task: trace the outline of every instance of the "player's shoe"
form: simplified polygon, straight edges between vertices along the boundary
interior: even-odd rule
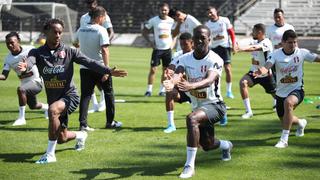
[[[298,137],[300,137],[304,136],[304,130],[307,124],[307,123],[306,119],[302,119],[300,120],[302,124],[302,126],[298,125],[295,135]]]
[[[79,130],[81,131],[85,131],[89,132],[90,131],[94,131],[95,129],[88,126],[81,126]]]
[[[45,110],[44,113],[45,119],[49,119],[48,112],[48,110]]]
[[[122,127],[122,122],[119,122],[114,120],[111,124],[106,124],[106,128],[109,129],[113,129]]]
[[[146,91],[144,95],[146,97],[150,97],[151,96],[151,92],[150,91]]]
[[[195,172],[194,168],[188,165],[186,166],[185,166],[183,170],[179,176],[179,178],[185,179],[187,178],[191,178],[195,173]]]
[[[232,108],[230,106],[226,106],[226,109],[229,110]]]
[[[282,140],[278,141],[278,143],[274,146],[277,148],[284,148],[288,147],[288,143]]]
[[[86,131],[80,131],[84,133],[84,136],[82,138],[76,139],[77,143],[76,141],[75,149],[76,151],[80,151],[84,149],[85,147],[85,142],[88,135]]]
[[[166,96],[166,93],[164,92],[159,92],[158,95],[164,97]]]
[[[220,121],[220,126],[224,126],[228,124],[228,118],[226,113]]]
[[[234,97],[233,93],[230,91],[228,91],[226,95],[227,98],[229,98],[233,99]]]
[[[276,112],[276,105],[273,105],[272,109],[274,109],[272,110]]]
[[[105,101],[103,101],[99,103],[98,106],[98,111],[100,112],[105,111],[106,108]]]
[[[99,104],[93,104],[93,105],[92,109],[88,110],[89,115],[91,113],[98,112],[99,110]]]
[[[252,117],[253,117],[253,113],[251,112],[247,112],[241,116],[243,120],[244,119],[248,119]]]
[[[12,126],[16,126],[25,125],[26,124],[26,120],[23,118],[19,118],[16,120],[15,121],[12,125]]]
[[[55,155],[53,155],[45,153],[42,157],[41,155],[41,158],[37,161],[34,163],[41,164],[46,164],[56,162],[56,158]]]
[[[228,140],[229,148],[227,149],[223,149],[222,152],[222,158],[221,156],[222,161],[230,161],[231,159],[231,151],[233,147],[233,144],[229,141]]]
[[[176,131],[176,127],[171,125],[169,126],[162,132],[167,133],[171,133],[175,131]]]

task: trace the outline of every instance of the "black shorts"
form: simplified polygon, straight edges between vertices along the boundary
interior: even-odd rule
[[[253,83],[253,86],[257,84],[259,84],[264,88],[266,93],[271,94],[276,92],[276,85],[274,80],[272,76],[273,75],[269,75],[265,77],[257,78],[253,78],[255,77],[251,74],[254,72],[251,71],[246,74],[249,76]]]
[[[225,65],[226,64],[231,64],[231,48],[221,47],[223,46],[218,46],[214,48],[211,48],[211,50],[215,52],[217,54],[223,59]]]
[[[162,66],[164,67],[168,67],[172,59],[172,54],[171,49],[163,50],[158,50],[154,49],[152,53],[151,62],[151,67],[155,67],[160,65],[160,58],[162,61]]]
[[[68,114],[70,114],[76,110],[80,102],[80,98],[79,97],[75,91],[73,91],[63,96],[60,100],[64,101],[65,103],[65,111],[61,114],[59,118],[61,126],[61,127],[66,128],[68,127]]]
[[[191,100],[189,96],[183,91],[180,91],[177,87],[177,90],[180,96],[180,98],[177,102],[181,104],[181,103],[186,102],[192,103],[191,102]]]
[[[41,92],[42,88],[42,84],[38,82],[33,81],[29,81],[26,83],[21,84],[20,89],[21,90],[26,92],[27,100],[27,104],[30,106],[28,107],[32,107],[36,106],[37,102],[37,100],[36,95]]]
[[[297,97],[298,98],[298,102],[296,106],[300,104],[303,101],[304,97],[304,90],[300,89],[302,90],[295,90],[290,93],[289,94],[288,96],[284,98],[277,96],[276,97],[276,108],[278,117],[282,118],[284,114],[284,102],[287,97],[291,95],[293,95]]]

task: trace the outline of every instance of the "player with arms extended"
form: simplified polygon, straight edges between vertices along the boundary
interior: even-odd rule
[[[271,67],[275,66],[277,75],[276,104],[276,108],[278,116],[282,123],[282,134],[279,141],[275,146],[277,148],[286,148],[288,145],[288,140],[292,124],[297,124],[298,126],[296,133],[298,137],[304,136],[304,130],[308,122],[304,119],[300,119],[293,114],[294,109],[301,103],[304,98],[303,81],[303,67],[304,61],[316,62],[320,62],[320,56],[312,53],[306,49],[298,48],[297,39],[296,33],[292,30],[288,30],[283,33],[282,39],[282,44],[283,48],[278,49],[273,52],[266,63],[264,67],[259,68],[259,70],[255,72],[254,76],[260,76],[268,73]]]

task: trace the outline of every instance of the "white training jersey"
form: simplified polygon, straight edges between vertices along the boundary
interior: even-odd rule
[[[107,30],[103,27],[98,24],[86,24],[88,25],[79,28],[77,32],[77,36],[79,40],[80,46],[80,51],[90,58],[101,62],[101,64],[104,64],[101,52],[101,46],[110,44],[109,40],[109,36]],[[84,66],[80,65],[80,68],[88,69]]]
[[[197,82],[202,80],[206,78],[208,71],[213,71],[218,72],[219,78],[208,87],[200,89],[192,90],[187,94],[191,98],[193,109],[198,108],[206,104],[215,103],[223,101],[220,90],[220,78],[222,74],[223,60],[217,54],[210,50],[208,54],[202,59],[198,60],[194,58],[193,51],[180,56],[178,66],[184,67],[186,77],[188,82]]]
[[[166,50],[171,48],[172,42],[172,37],[171,32],[173,27],[174,21],[171,17],[167,17],[166,19],[162,19],[158,16],[156,16],[152,18],[148,20],[148,21],[145,25],[146,28],[149,29],[153,28],[154,33],[154,37],[156,48],[156,49],[161,50]]]
[[[191,34],[192,36],[193,34],[193,29],[198,26],[202,24],[196,19],[196,18],[191,15],[187,14],[185,21],[180,25],[179,33],[181,34],[187,32]],[[177,51],[180,51],[181,49],[179,41],[179,39],[177,39]],[[176,27],[177,23],[175,23],[174,27]]]
[[[250,69],[250,71],[254,72],[258,70],[258,68],[259,68],[265,65],[266,61],[267,61],[270,54],[273,50],[273,46],[271,41],[267,38],[266,38],[259,42],[256,40],[252,41],[254,42],[251,44],[262,48],[262,50],[257,51],[253,51],[251,54],[253,59],[255,63],[253,63]],[[267,74],[267,75],[262,76],[260,77],[265,77],[269,75]]]
[[[89,13],[85,13],[87,14],[82,15],[80,19],[80,27],[86,25],[91,22],[91,16],[90,18]],[[102,26],[107,29],[109,28],[112,28],[113,26],[111,22],[111,20],[109,16],[108,15],[107,13],[106,15],[106,19],[104,23],[103,22]]]
[[[214,47],[220,46],[228,48],[232,46],[231,45],[229,35],[227,30],[233,27],[229,19],[226,17],[219,16],[219,19],[216,21],[210,21],[212,20],[207,21],[205,25],[208,26],[211,32],[211,48],[216,48]],[[216,36],[224,37],[218,40],[213,40],[214,37],[218,37]]]
[[[287,55],[284,53],[283,48],[279,48],[272,53],[267,62],[269,62],[275,65],[276,70],[277,84],[276,95],[280,97],[287,97],[289,93],[290,93],[295,90],[299,90],[303,88],[303,64],[305,60],[308,61],[312,62],[316,59],[317,55],[313,53],[306,49],[302,49],[298,48],[295,49],[294,53]]]
[[[16,73],[18,77],[19,77],[21,81],[21,84],[23,84],[30,81],[34,81],[37,82],[42,83],[42,81],[39,74],[37,66],[33,66],[31,70],[25,73],[26,74],[30,74],[25,77],[26,78],[21,78],[23,75],[21,77],[21,74],[17,67],[18,67],[18,63],[22,61],[23,58],[27,57],[30,50],[36,48],[33,46],[21,46],[22,48],[22,50],[20,54],[16,55],[12,55],[11,51],[6,57],[4,61],[4,63],[3,70],[10,71],[12,68]]]
[[[182,50],[175,52],[172,56],[172,61],[169,63],[174,65],[177,66],[179,57],[182,55],[183,55],[183,51]]]
[[[266,33],[266,37],[270,39],[273,45],[274,46],[279,44],[280,42],[281,44],[283,33],[287,30],[294,30],[294,27],[292,25],[285,23],[284,25],[280,27],[274,24],[268,27]]]

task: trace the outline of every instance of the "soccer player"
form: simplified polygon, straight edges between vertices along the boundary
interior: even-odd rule
[[[212,150],[220,147],[222,150],[222,160],[227,161],[231,160],[231,150],[233,146],[231,142],[226,140],[219,140],[215,138],[214,129],[214,124],[222,119],[226,111],[226,107],[223,101],[220,91],[220,79],[222,71],[223,61],[217,54],[210,50],[209,46],[210,42],[210,29],[204,25],[200,25],[195,28],[193,34],[194,50],[192,53],[188,53],[180,57],[179,60],[178,66],[172,79],[166,80],[164,83],[167,91],[171,91],[176,83],[180,91],[187,91],[190,95],[192,103],[196,105],[191,113],[187,115],[186,121],[187,129],[187,159],[182,172],[179,177],[182,178],[189,178],[193,176],[195,171],[195,160],[198,147],[201,146],[206,151]],[[187,80],[182,77],[185,72]]]
[[[211,6],[210,5],[207,9],[207,14],[209,18],[209,20],[205,23],[209,28],[211,31],[212,40],[211,43],[211,50],[212,50],[220,56],[224,61],[224,67],[226,74],[226,91],[227,89],[226,97],[230,98],[234,98],[234,96],[232,92],[232,80],[231,51],[231,47],[233,51],[237,48],[236,41],[236,39],[233,27],[228,18],[226,17],[219,16],[217,11],[215,7]],[[230,39],[232,44],[231,46],[230,41]]]
[[[96,71],[88,69],[86,66],[80,65],[81,91],[79,120],[80,124],[80,130],[93,131],[95,130],[88,126],[87,119],[87,115],[89,103],[92,93],[93,93],[95,84],[99,83],[104,91],[105,99],[105,103],[107,108],[106,113],[106,128],[117,128],[122,126],[121,122],[114,121],[115,111],[114,98],[112,80],[110,76],[105,82],[101,82],[102,75]],[[90,58],[95,60],[101,64],[103,64],[107,67],[109,67],[109,51],[108,46],[110,45],[109,38],[107,31],[104,27],[101,26],[104,21],[106,17],[106,12],[104,8],[100,6],[96,6],[94,10],[91,11],[91,23],[80,27],[77,32],[77,36],[79,40],[80,46],[80,51],[85,55]]]
[[[193,29],[199,25],[201,25],[201,24],[196,18],[189,14],[184,13],[183,11],[175,7],[171,9],[170,8],[169,16],[173,18],[175,21],[174,29],[172,32],[173,38],[177,37],[180,34],[186,32],[190,33],[192,36],[193,32]],[[177,46],[176,51],[180,51],[181,49],[180,44],[181,43],[177,42]]]
[[[275,84],[272,76],[271,71],[267,74],[257,78],[253,77],[252,73],[256,71],[259,67],[264,66],[267,59],[270,54],[273,50],[273,47],[271,41],[265,37],[265,26],[262,24],[255,24],[252,31],[252,36],[254,40],[252,44],[246,47],[239,47],[235,50],[237,51],[252,52],[252,65],[248,73],[243,76],[240,81],[240,93],[242,97],[243,102],[246,109],[246,113],[242,115],[242,119],[247,119],[252,118],[253,114],[250,103],[248,87],[249,89],[257,84],[259,84],[265,89],[266,93],[271,94],[275,98]]]
[[[174,108],[175,102],[183,103],[184,102],[191,102],[190,98],[189,97],[185,92],[181,91],[176,87],[171,91],[166,93],[166,101],[165,106],[166,104],[167,117],[168,125],[166,129],[163,131],[166,133],[171,133],[177,130],[174,122]],[[179,36],[179,40],[180,44],[182,50],[174,53],[173,58],[166,72],[166,77],[169,78],[173,75],[176,68],[176,66],[178,62],[178,58],[182,56],[182,55],[192,51],[193,49],[193,45],[192,36],[191,34],[186,32],[187,33],[183,33]]]
[[[274,146],[277,148],[286,148],[288,145],[288,140],[291,128],[293,124],[297,124],[296,136],[300,137],[304,135],[304,130],[308,122],[304,119],[300,119],[293,114],[294,109],[302,102],[304,98],[303,81],[303,67],[304,61],[316,62],[320,62],[320,56],[316,54],[310,52],[308,49],[298,48],[297,39],[296,33],[292,30],[286,30],[283,35],[281,43],[283,47],[276,50],[269,56],[268,60],[265,65],[255,72],[255,76],[267,74],[272,66],[275,66],[277,75],[276,101],[276,108],[278,116],[282,124],[282,132],[279,142]]]
[[[15,71],[21,83],[17,90],[18,97],[19,103],[19,116],[17,120],[16,119],[12,126],[26,125],[25,114],[25,110],[27,103],[30,109],[41,109],[45,111],[45,118],[48,119],[48,104],[44,104],[37,101],[36,95],[41,92],[43,85],[42,79],[39,76],[37,67],[33,67],[33,68],[26,72],[21,73],[17,68],[19,62],[24,60],[28,54],[30,50],[34,48],[33,46],[21,46],[20,42],[21,40],[19,34],[16,32],[10,32],[5,36],[6,46],[10,52],[6,57],[4,63],[2,74],[0,76],[0,80],[6,80],[8,76],[11,69]]]
[[[73,62],[81,64],[100,73],[103,81],[107,80],[111,76],[118,76],[122,77],[127,75],[127,72],[123,70],[111,69],[92,59],[85,56],[77,49],[66,46],[61,40],[64,25],[63,21],[56,19],[50,19],[45,24],[43,28],[44,33],[46,36],[46,44],[36,49],[30,51],[26,62],[20,62],[18,67],[21,72],[31,69],[33,66],[37,66],[40,74],[44,80],[49,108],[48,146],[46,153],[35,163],[43,164],[56,162],[55,149],[57,143],[62,144],[74,139],[78,140],[77,141],[75,149],[79,151],[84,149],[85,141],[87,137],[86,131],[68,131],[68,114],[71,114],[77,107],[79,103],[79,97],[77,94],[73,79],[73,73],[74,69]]]
[[[155,75],[157,68],[160,64],[160,58],[162,61],[162,72],[160,86],[159,96],[165,96],[165,90],[162,83],[164,79],[164,73],[166,69],[171,61],[172,55],[171,51],[172,39],[171,31],[174,23],[174,20],[168,16],[169,10],[169,6],[166,2],[159,5],[159,16],[156,16],[148,20],[143,29],[142,34],[143,36],[152,47],[153,48],[151,60],[151,64],[148,76],[148,80],[147,89],[144,96],[148,97],[152,95],[153,85],[155,79]],[[153,29],[154,37],[154,44],[149,37],[149,32]]]
[[[93,92],[91,99],[93,104],[92,109],[89,110],[88,113],[99,112],[101,112],[105,110],[106,108],[105,100],[105,96],[102,89],[100,84],[98,82],[97,86],[100,92],[100,102],[97,101],[96,94]],[[85,0],[86,3],[89,10],[86,14],[82,15],[80,19],[80,27],[85,26],[89,23],[91,23],[90,11],[91,11],[95,9],[98,5],[98,4],[97,0]],[[108,32],[110,43],[114,36],[114,32],[112,22],[106,11],[105,19],[102,25],[107,31]]]

